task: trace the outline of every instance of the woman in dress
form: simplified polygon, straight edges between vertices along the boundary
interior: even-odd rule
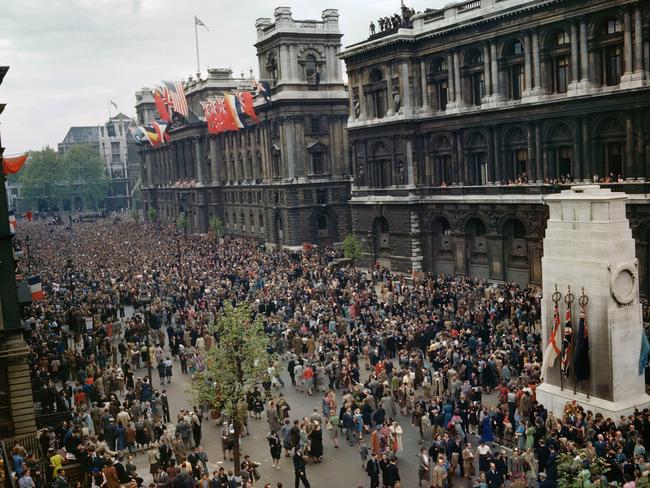
[[[281,457],[282,445],[281,441],[277,432],[272,430],[267,437],[269,443],[270,453],[272,460],[273,466],[278,470],[280,469],[279,462]]]
[[[320,463],[323,455],[323,445],[322,432],[321,428],[320,423],[316,421],[313,429],[309,435],[310,447],[309,455],[315,462]]]

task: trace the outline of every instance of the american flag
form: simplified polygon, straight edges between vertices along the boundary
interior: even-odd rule
[[[165,97],[170,104],[173,110],[187,118],[189,113],[187,102],[182,83],[178,82],[170,82],[164,81]]]

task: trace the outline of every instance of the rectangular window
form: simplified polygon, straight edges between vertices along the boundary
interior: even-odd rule
[[[327,190],[317,190],[316,195],[317,200],[316,204],[326,204],[327,202]]]
[[[320,131],[320,119],[317,117],[312,117],[311,120],[311,132],[316,134],[321,132]]]
[[[111,161],[114,163],[118,163],[121,161],[120,154],[119,152],[113,152],[111,157]]]
[[[484,96],[485,90],[484,73],[478,73],[471,76],[472,85],[472,105],[480,105]]]
[[[555,93],[566,93],[568,85],[568,76],[569,62],[568,57],[564,56],[556,60],[556,80]]]
[[[443,80],[436,83],[437,101],[438,110],[445,111],[448,100],[448,80]]]
[[[617,85],[620,83],[620,79],[622,72],[622,53],[620,47],[609,47],[605,53],[605,79],[606,85],[611,86]]]
[[[324,154],[321,152],[316,152],[311,154],[312,164],[312,173],[316,175],[320,175],[325,173]]]
[[[120,143],[118,142],[111,142],[111,148],[112,152],[119,152],[120,148]]]
[[[510,85],[511,83],[510,89],[511,99],[521,99],[523,86],[524,86],[524,76],[523,65],[519,64],[510,67]]]

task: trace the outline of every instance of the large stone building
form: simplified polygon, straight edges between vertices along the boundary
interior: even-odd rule
[[[228,70],[209,70],[208,79],[190,80],[186,85],[186,95],[192,112],[187,123],[171,129],[171,143],[155,148],[143,147],[143,200],[145,209],[154,208],[163,222],[174,222],[182,211],[188,216],[192,231],[207,232],[211,215],[220,217],[227,232],[251,237],[272,245],[298,246],[305,242],[330,243],[340,241],[350,230],[348,205],[350,177],[346,130],[348,109],[341,63],[337,58],[341,45],[337,11],[329,9],[322,12],[321,20],[293,20],[290,8],[280,7],[275,10],[274,18],[261,18],[256,21],[257,37],[256,47],[261,80],[268,80],[273,90],[270,103],[259,97],[255,105],[260,122],[249,122],[244,130],[213,135],[208,134],[199,101],[235,88],[251,88],[251,78],[234,79]],[[153,101],[145,89],[136,94],[138,117],[144,123],[153,116]]]
[[[106,200],[106,207],[110,210],[130,208],[133,190],[139,185],[139,159],[134,140],[130,133],[129,128],[133,123],[132,119],[121,113],[111,117],[107,123],[97,126],[71,126],[62,142],[58,144],[58,152],[62,157],[71,148],[77,145],[89,145],[99,153],[106,166],[106,171],[109,181],[109,189]]]
[[[540,262],[547,212],[542,202],[545,194],[559,190],[556,181],[598,181],[611,175],[613,189],[631,194],[627,212],[635,234],[642,286],[648,291],[650,216],[645,179],[650,165],[650,89],[648,85],[650,4],[646,1],[602,0],[471,0],[412,15],[407,10],[405,19],[382,24],[367,40],[348,47],[341,55],[347,64],[350,112],[348,134],[354,174],[350,203],[354,233],[366,242],[367,258],[401,271],[417,270],[464,273],[496,280],[541,283]]]

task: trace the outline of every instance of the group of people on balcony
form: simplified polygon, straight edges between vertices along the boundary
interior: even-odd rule
[[[414,9],[402,5],[401,14],[396,13],[390,16],[381,17],[377,20],[377,24],[379,27],[379,32],[395,30],[401,27],[412,27],[411,17],[416,14]],[[369,28],[371,36],[376,34],[376,24],[371,20]]]

